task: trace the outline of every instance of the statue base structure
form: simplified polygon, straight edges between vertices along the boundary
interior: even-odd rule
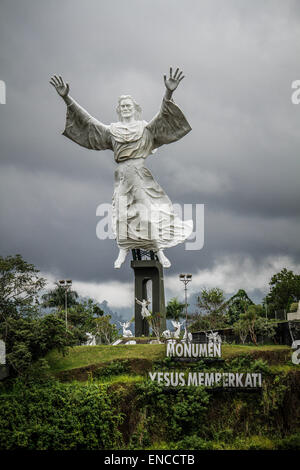
[[[152,313],[160,313],[161,317],[160,329],[162,333],[166,328],[166,315],[165,306],[164,283],[164,279],[163,268],[160,262],[156,259],[153,252],[146,253],[146,256],[150,256],[150,259],[142,259],[141,250],[132,250],[133,256],[133,261],[131,261],[131,267],[133,268],[135,277],[135,298],[142,300],[147,300],[147,283],[152,281]],[[141,306],[135,302],[135,337],[145,336],[149,336],[149,323],[146,318],[143,318],[141,314]]]

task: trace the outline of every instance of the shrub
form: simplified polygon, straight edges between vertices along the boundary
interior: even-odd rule
[[[199,437],[196,435],[190,435],[192,436],[188,436],[181,440],[177,442],[176,443],[173,448],[176,450],[209,450],[213,448],[212,442],[204,440],[204,439]]]
[[[93,374],[95,378],[109,377],[110,376],[122,374],[127,373],[130,369],[129,363],[128,359],[123,361],[114,361],[102,368],[95,370]]]
[[[297,312],[298,308],[298,302],[294,302],[290,305],[289,312]]]
[[[277,447],[277,449],[282,450],[300,450],[300,433],[298,433],[287,437],[278,442]]]
[[[85,450],[118,448],[121,443],[121,436],[118,427],[122,420],[122,416],[117,410],[117,403],[113,402],[112,396],[108,394],[106,386],[90,383],[85,385],[73,383],[69,384],[64,384],[54,381],[49,381],[42,384],[33,384],[25,386],[23,381],[17,381],[11,390],[1,396],[0,419],[0,450]]]
[[[188,387],[177,390],[173,393],[172,389],[166,389],[162,386],[151,382],[145,382],[137,385],[137,408],[145,411],[148,418],[147,424],[149,433],[154,434],[162,433],[169,438],[172,436],[172,440],[179,439],[188,434],[195,432],[198,428],[200,420],[207,408],[209,400],[209,396],[207,391],[200,387]]]

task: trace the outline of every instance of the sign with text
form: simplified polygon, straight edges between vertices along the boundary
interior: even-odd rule
[[[257,372],[235,372],[215,371],[211,372],[207,371],[193,372],[189,371],[185,372],[181,371],[163,372],[156,371],[154,372],[149,372],[149,376],[150,380],[166,387],[202,386],[203,387],[222,387],[231,389],[262,388],[262,374]],[[182,341],[168,340],[166,347],[166,357],[175,359],[188,360],[214,359],[218,360],[222,357],[221,350],[221,338],[215,334],[215,338],[219,338],[219,340],[213,341],[209,341],[205,343],[190,343]]]
[[[150,379],[158,383],[167,387],[172,386],[201,386],[208,387],[243,388],[257,388],[262,386],[262,377],[261,373],[244,373],[222,372],[191,372],[187,373],[181,372],[149,372]]]
[[[166,357],[203,358],[212,358],[217,357],[221,358],[221,343],[215,343],[211,342],[205,343],[187,343],[172,341],[172,340],[167,343]]]

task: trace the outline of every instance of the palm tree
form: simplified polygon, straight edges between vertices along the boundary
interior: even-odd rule
[[[178,321],[181,317],[184,317],[184,312],[185,304],[181,304],[178,300],[176,296],[170,300],[167,305],[166,310],[166,318],[171,319]]]
[[[48,292],[41,297],[43,301],[42,306],[46,308],[48,307],[53,308],[57,308],[59,312],[65,308],[65,297],[67,294],[67,303],[68,307],[78,304],[77,300],[78,296],[78,292],[70,290],[66,292],[64,288],[57,283],[55,283],[56,287]]]
[[[245,290],[241,289],[238,292],[227,301],[228,311],[228,320],[230,324],[233,324],[239,320],[242,314],[244,314],[251,305],[254,305],[253,301],[250,299]]]

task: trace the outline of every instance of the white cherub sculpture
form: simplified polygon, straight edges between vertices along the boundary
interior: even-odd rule
[[[218,344],[222,342],[221,338],[218,332],[213,332],[211,329],[211,333],[205,333],[208,339],[208,342],[211,343]]]
[[[174,321],[171,321],[172,324],[175,329],[174,333],[169,330],[165,330],[162,334],[166,339],[172,339],[170,338],[178,339],[180,336],[180,330],[183,323],[178,322]]]
[[[131,324],[130,320],[129,322],[125,322],[123,323],[119,322],[123,329],[123,337],[131,337],[133,336],[132,332],[128,329]]]
[[[87,338],[86,345],[89,346],[95,346],[96,344],[96,337],[90,333],[86,333]]]
[[[151,316],[151,314],[148,309],[147,307],[151,302],[145,299],[144,299],[141,301],[136,298],[137,299],[135,299],[138,304],[142,306],[141,313],[143,319],[147,317]]]

